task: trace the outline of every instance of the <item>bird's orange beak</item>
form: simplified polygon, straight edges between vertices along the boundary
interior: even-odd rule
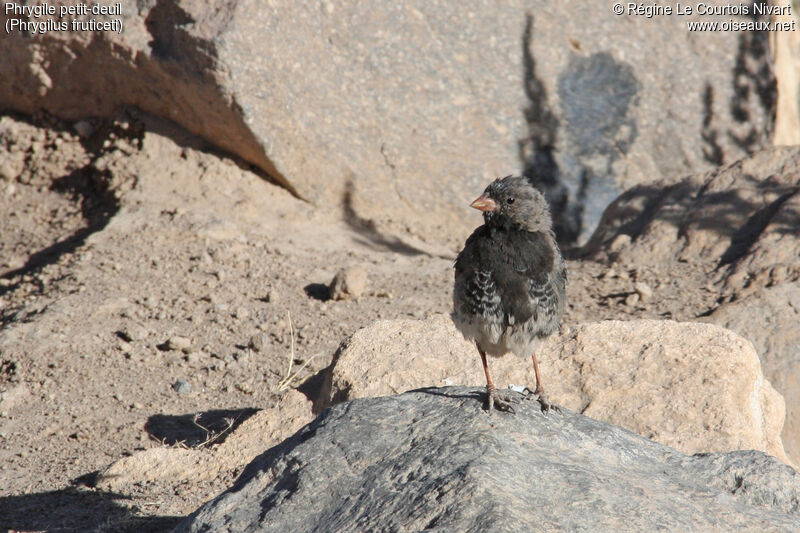
[[[470,206],[483,212],[487,212],[494,211],[497,207],[496,203],[490,198],[484,194],[479,197],[470,204]]]

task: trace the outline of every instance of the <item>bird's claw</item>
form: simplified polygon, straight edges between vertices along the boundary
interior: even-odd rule
[[[551,410],[561,414],[561,410],[559,406],[550,403],[542,390],[534,391],[530,390],[530,388],[527,387],[523,390],[524,398],[529,400],[535,397],[540,405],[541,410],[545,415]]]
[[[494,408],[502,412],[508,412],[515,415],[515,411],[510,404],[512,400],[507,397],[503,397],[498,394],[496,390],[491,389],[487,391],[487,410],[490,414]]]
[[[561,413],[561,409],[558,405],[550,403],[544,396],[540,394],[538,400],[540,404],[541,409],[544,414],[546,414],[551,410],[557,413]]]

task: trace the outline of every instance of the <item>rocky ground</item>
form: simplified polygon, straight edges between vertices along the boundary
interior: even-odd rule
[[[798,143],[796,32],[686,32],[687,20],[728,20],[730,16],[621,16],[597,2],[402,2],[377,6],[329,2],[179,1],[137,2],[110,16],[122,31],[11,31],[0,42],[4,76],[0,76],[0,531],[164,531],[228,486],[255,457],[289,437],[331,402],[427,385],[482,384],[478,359],[448,323],[453,258],[481,216],[467,205],[493,177],[522,172],[547,194],[568,259],[568,307],[563,330],[540,357],[560,403],[601,421],[618,425],[685,453],[753,447],[796,465],[800,459],[800,150],[770,146]],[[14,11],[0,14],[0,25],[32,18]],[[744,14],[733,19],[748,23],[766,18]],[[652,50],[669,50],[654,62]]]
[[[366,222],[302,202],[237,162],[208,150],[200,141],[169,125],[148,117],[124,117],[109,123],[62,124],[52,119],[5,116],[0,123],[0,142],[9,155],[3,165],[0,300],[3,400],[1,434],[2,515],[13,529],[45,529],[78,524],[139,523],[140,517],[182,516],[228,485],[236,471],[203,485],[161,483],[137,487],[135,493],[117,497],[94,489],[96,474],[117,459],[141,450],[164,446],[196,446],[227,427],[226,418],[240,423],[252,410],[270,408],[281,395],[327,365],[338,344],[355,330],[379,318],[424,317],[450,310],[451,264],[459,243],[435,248],[416,239],[380,235]],[[569,261],[569,323],[610,318],[649,317],[691,319],[713,307],[718,297],[704,275],[688,264],[674,279],[662,279],[652,270],[606,266],[592,261]],[[369,278],[359,299],[329,301],[326,287],[340,267],[361,266]],[[480,219],[465,206],[478,191],[464,191],[464,218]],[[193,423],[195,413],[207,413]]]
[[[387,235],[345,209],[308,204],[268,181],[247,165],[218,152],[174,125],[142,114],[129,113],[111,121],[64,123],[45,116],[0,118],[0,221],[0,526],[14,530],[164,530],[230,485],[242,466],[231,466],[199,484],[183,478],[158,478],[112,487],[102,473],[114,462],[152,448],[217,448],[258,410],[270,410],[292,390],[328,365],[338,345],[357,329],[382,318],[426,318],[449,311],[453,259],[463,239],[437,239],[406,234]],[[574,254],[569,264],[567,325],[606,319],[663,318],[690,320],[704,317],[728,298],[710,262],[690,259],[669,264],[669,275],[656,264]],[[358,298],[329,300],[327,285],[343,267],[360,267],[368,277]],[[481,190],[464,190],[462,217],[477,225],[481,217],[466,206]],[[312,396],[317,382],[312,380],[302,390]]]

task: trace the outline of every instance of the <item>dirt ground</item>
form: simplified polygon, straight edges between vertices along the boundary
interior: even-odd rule
[[[61,123],[47,117],[0,116],[0,393],[0,530],[49,531],[162,531],[231,484],[237,470],[208,483],[143,483],[127,494],[106,493],[95,486],[97,474],[114,461],[139,450],[165,446],[214,446],[254,411],[275,405],[293,353],[294,387],[326,366],[340,342],[357,329],[379,318],[424,317],[451,309],[452,260],[467,234],[457,238],[381,235],[371,224],[341,206],[310,205],[265,180],[263,176],[166,123],[131,113],[110,122]],[[569,260],[567,324],[612,318],[655,317],[690,320],[711,309],[719,298],[704,271],[691,264],[668,278],[655,271]],[[330,301],[326,286],[340,268],[356,265],[368,272],[365,294],[356,300]],[[645,282],[659,297],[643,301],[633,296],[633,282]],[[481,191],[465,190],[463,216],[479,224],[481,216],[467,205]]]

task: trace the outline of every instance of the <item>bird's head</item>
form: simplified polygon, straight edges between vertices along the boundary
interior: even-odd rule
[[[531,231],[549,231],[551,227],[551,219],[548,205],[541,193],[533,187],[526,178],[508,176],[496,180],[487,187],[482,195],[472,202],[471,206],[483,212],[483,216],[486,224],[501,227],[513,228],[518,227]]]

